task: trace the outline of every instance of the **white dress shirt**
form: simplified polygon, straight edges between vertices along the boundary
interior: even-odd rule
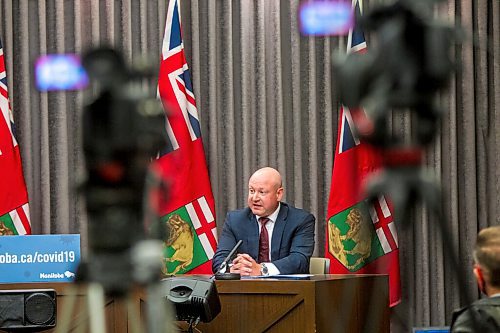
[[[278,207],[273,213],[268,216],[265,216],[269,219],[269,223],[268,221],[265,226],[268,232],[269,240],[269,258],[271,259],[272,240],[272,236],[275,224],[276,221],[280,210],[281,204],[279,203]],[[265,264],[268,269],[269,276],[270,275],[279,275],[280,273],[279,269],[273,264],[271,263],[265,263]],[[256,218],[258,222],[259,228],[259,234],[260,236],[261,228],[261,223],[259,222],[260,216],[255,215]]]

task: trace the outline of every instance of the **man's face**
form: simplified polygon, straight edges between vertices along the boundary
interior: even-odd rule
[[[266,177],[266,175],[258,175],[254,174],[249,181],[248,205],[254,214],[263,217],[270,215],[277,209],[279,201],[280,201],[283,195],[283,188],[272,178]]]

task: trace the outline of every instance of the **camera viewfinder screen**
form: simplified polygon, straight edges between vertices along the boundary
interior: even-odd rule
[[[300,32],[305,35],[323,36],[334,35],[346,35],[353,26],[354,24],[354,14],[350,1],[338,0],[333,1],[331,0],[316,1],[303,2],[299,8],[299,24]]]
[[[81,63],[80,57],[74,54],[54,54],[50,55],[45,55],[38,58],[35,63],[35,81],[37,89],[41,91],[77,90],[85,88],[88,84],[88,77]]]

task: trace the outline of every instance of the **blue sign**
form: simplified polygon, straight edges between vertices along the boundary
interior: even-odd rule
[[[0,283],[48,282],[69,282],[74,280],[77,267],[80,261],[80,235],[76,234],[66,234],[62,235],[38,235],[16,236],[0,236]]]

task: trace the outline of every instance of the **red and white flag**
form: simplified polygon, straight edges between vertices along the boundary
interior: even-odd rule
[[[211,260],[217,245],[217,239],[214,202],[201,134],[201,127],[190,75],[185,56],[181,30],[181,19],[179,1],[170,0],[167,15],[158,85],[158,91],[163,103],[167,117],[166,124],[168,143],[157,160],[168,188],[168,198],[160,208],[160,214],[169,226],[170,234],[165,243],[165,273],[184,273],[211,274]]]
[[[31,229],[29,213],[28,196],[22,168],[19,146],[15,136],[15,128],[8,95],[6,70],[5,66],[3,48],[0,40],[0,107],[2,116],[0,118],[0,236],[5,235],[22,235],[31,234]]]
[[[346,106],[341,107],[339,125],[332,177],[327,216],[326,241],[325,256],[330,259],[330,273],[337,274],[389,274],[389,286],[390,306],[394,306],[400,302],[401,298],[398,238],[391,208],[384,196],[380,196],[376,202],[367,202],[363,196],[363,186],[368,176],[374,172],[382,166],[381,154],[376,148],[362,141],[354,134],[354,124],[350,110]],[[366,43],[363,32],[357,26],[349,32],[347,52],[363,52],[366,48]],[[362,5],[361,1],[353,0],[353,8],[358,18],[361,13]]]

